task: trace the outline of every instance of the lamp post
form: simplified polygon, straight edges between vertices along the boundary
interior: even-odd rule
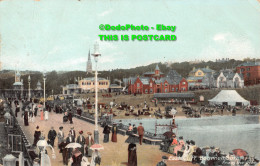
[[[31,97],[30,88],[30,83],[31,79],[29,74],[28,78],[28,82],[29,86],[28,91],[28,100],[29,102]]]
[[[94,136],[94,140],[95,144],[99,144],[99,139],[98,124],[98,90],[97,86],[98,86],[97,84],[98,80],[97,82],[97,77],[98,73],[97,72],[97,68],[98,56],[102,56],[101,55],[99,52],[99,46],[97,42],[94,46],[94,53],[91,55],[94,56],[94,59],[96,63],[95,78],[95,125]]]
[[[45,107],[45,87],[46,75],[47,74],[43,73],[44,86],[44,109]]]

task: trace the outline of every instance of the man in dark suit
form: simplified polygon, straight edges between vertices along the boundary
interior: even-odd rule
[[[69,132],[74,139],[76,138],[76,133],[73,126],[72,128],[71,126],[71,130]]]
[[[48,133],[48,139],[50,142],[50,144],[53,148],[54,146],[54,142],[57,135],[57,134],[53,127],[51,127],[51,129]]]
[[[142,145],[143,138],[144,132],[144,126],[143,128],[142,124],[141,122],[137,129],[139,137],[139,144]]]
[[[75,142],[75,138],[73,137],[72,136],[70,132],[67,138],[66,137],[66,142],[67,144]],[[68,158],[69,158],[73,155],[71,154],[72,152],[72,148],[69,148],[68,153]]]

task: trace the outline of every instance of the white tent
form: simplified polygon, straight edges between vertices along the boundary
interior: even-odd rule
[[[218,93],[214,98],[209,100],[209,103],[212,104],[226,104],[232,106],[240,105],[244,105],[245,106],[250,104],[250,102],[246,100],[242,97],[234,90],[220,90],[222,91]]]

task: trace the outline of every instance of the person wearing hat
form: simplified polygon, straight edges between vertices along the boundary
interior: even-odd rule
[[[207,147],[202,148],[202,153],[201,157],[202,155],[200,165],[203,166],[207,165],[209,160],[210,147],[209,146],[205,146]]]
[[[66,137],[66,142],[67,144],[72,143],[73,143],[75,142],[75,138],[70,134],[72,133],[69,133],[67,139]],[[68,158],[72,157],[71,156],[72,149],[70,149],[72,148],[68,149]]]
[[[103,131],[104,137],[103,142],[105,143],[109,142],[110,126],[109,128],[108,123],[107,125],[106,123]]]
[[[62,153],[63,163],[64,165],[68,165],[69,151],[69,149],[65,147],[69,144],[68,143],[64,138],[63,140],[59,145],[59,147],[60,151],[58,152]]]
[[[191,140],[190,143],[190,148],[188,156],[188,161],[192,162],[190,161],[192,161],[193,154],[195,151],[195,146],[196,148],[195,141]]]
[[[86,142],[85,154],[87,157],[91,157],[92,155],[92,150],[89,148],[94,144],[94,140],[92,136],[91,137],[92,133],[91,132],[87,132],[88,136],[87,135],[86,140],[85,144]]]
[[[45,107],[44,110],[44,118],[46,122],[49,118],[49,112]]]
[[[187,140],[185,146],[185,148],[182,158],[183,161],[188,161],[188,159],[190,151],[190,141]]]
[[[112,134],[111,141],[113,142],[117,142],[117,138],[118,128],[116,124],[117,123],[113,123],[112,130]]]
[[[182,149],[184,147],[185,143],[183,140],[183,138],[181,135],[179,138],[178,144],[174,149],[173,155],[174,154],[178,156],[178,157],[182,157],[183,152]]]
[[[48,133],[48,140],[50,141],[50,145],[53,147],[54,147],[54,142],[57,135],[56,130],[55,132],[54,127],[51,127],[51,129]]]
[[[23,115],[24,120],[24,124],[25,126],[29,126],[28,117],[29,116],[28,113],[28,108],[26,108]]]
[[[216,147],[212,146],[211,145],[209,155],[209,159],[208,164],[210,165],[214,165],[215,163],[214,154],[215,156],[215,148]]]
[[[143,138],[144,132],[144,126],[143,128],[142,123],[140,123],[137,129],[139,137],[139,144],[142,145]]]
[[[58,139],[58,145],[63,142],[64,138],[64,136],[63,127],[61,126],[60,128],[59,126],[59,130],[57,135]]]
[[[162,161],[159,162],[159,164],[158,162],[156,166],[167,166],[166,163],[168,159],[168,157],[166,156],[162,156]]]
[[[170,146],[168,150],[168,151],[170,154],[174,154],[174,150],[177,145],[178,145],[178,140],[177,142],[176,136],[174,133],[172,136],[172,141]],[[176,157],[176,154],[175,155]]]
[[[69,132],[74,139],[76,139],[76,133],[74,129],[74,127],[71,127],[70,131]]]
[[[85,139],[83,135],[83,131],[82,130],[78,133],[80,134],[77,138],[76,142],[80,144],[81,144],[81,148],[78,149],[81,151],[82,155],[84,155],[84,151]]]
[[[39,126],[37,126],[35,131],[34,134],[34,141],[33,146],[37,146],[36,145],[39,140],[41,135],[41,131],[39,130]]]
[[[73,116],[71,111],[69,111],[68,114],[68,118],[70,122],[70,124],[73,124],[73,119],[72,121]]]
[[[132,143],[130,143],[128,147],[128,166],[137,166],[137,156],[136,151],[137,153],[136,146],[135,142]]]

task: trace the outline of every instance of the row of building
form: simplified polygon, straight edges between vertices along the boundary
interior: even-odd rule
[[[144,76],[131,77],[124,80],[127,85],[128,89],[128,93],[142,93],[149,94],[158,93],[181,92],[197,89],[225,88],[242,88],[245,86],[260,84],[260,62],[245,62],[245,63],[238,65],[235,72],[231,69],[225,69],[218,71],[213,70],[208,67],[202,68],[195,68],[190,72],[188,77],[186,78],[183,77],[174,70],[170,70],[167,74],[162,73],[157,65],[153,72],[147,72],[142,75]]]
[[[196,89],[226,88],[242,88],[245,86],[260,84],[260,62],[245,62],[245,63],[238,65],[235,72],[230,69],[226,69],[218,71],[214,71],[208,67],[202,68],[193,68],[188,77],[186,78],[183,77],[178,73],[174,70],[170,70],[167,74],[161,72],[158,64],[153,72],[146,72],[141,76],[126,78],[123,81],[125,85],[125,90],[127,90],[129,94],[149,94],[160,93],[183,92]],[[96,91],[95,90],[95,81],[94,77],[87,77],[89,78],[78,79],[77,84],[69,84],[62,87],[64,95],[68,95],[92,92]],[[15,81],[13,85],[13,89],[0,90],[1,94],[7,97],[10,96],[14,96],[20,98],[28,97],[29,89],[24,89],[23,85],[23,81],[21,79],[21,75],[19,71],[15,71]],[[119,85],[115,84],[111,84],[109,79],[102,78],[98,78],[97,82],[99,91],[108,92],[118,92],[124,89]],[[39,97],[43,95],[43,90],[41,87],[41,83],[38,81],[36,89],[30,89],[31,97]],[[89,62],[88,68],[88,72],[92,72],[91,62]],[[89,58],[90,61],[90,55]]]

